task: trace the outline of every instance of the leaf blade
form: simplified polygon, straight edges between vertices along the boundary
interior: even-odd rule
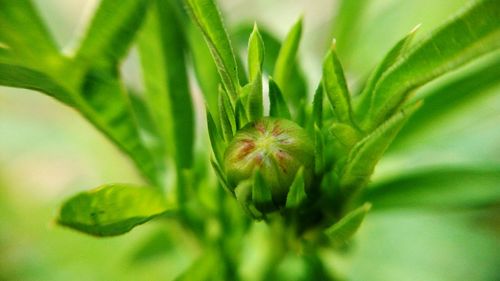
[[[93,190],[80,193],[68,199],[61,207],[57,221],[58,224],[64,226],[95,236],[114,236],[126,233],[136,226],[144,223],[172,209],[168,205],[161,193],[156,189],[123,184],[108,184]]]
[[[363,127],[370,129],[374,128],[397,110],[405,100],[409,92],[451,70],[457,68],[470,61],[482,55],[500,47],[500,22],[498,18],[500,14],[500,6],[493,0],[483,0],[477,2],[469,8],[435,31],[413,48],[409,52],[404,58],[400,60],[382,77],[375,90],[367,124]],[[397,83],[397,81],[405,81],[405,83]]]

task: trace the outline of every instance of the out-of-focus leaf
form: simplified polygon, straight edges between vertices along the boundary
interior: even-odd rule
[[[154,0],[150,8],[149,17],[139,39],[139,47],[143,73],[145,81],[148,103],[157,125],[160,129],[163,140],[167,145],[168,152],[172,155],[178,169],[190,168],[193,160],[194,130],[194,115],[192,102],[188,85],[186,62],[184,57],[185,45],[186,45],[180,18],[176,13],[171,1],[160,1]]]
[[[287,105],[278,86],[271,77],[268,83],[269,88],[269,92],[270,110],[269,115],[273,117],[283,118],[287,119],[291,119],[291,116]]]
[[[348,213],[342,218],[337,222],[325,230],[325,234],[330,238],[331,242],[335,245],[341,245],[345,243],[354,235],[361,225],[367,213],[371,207],[371,203],[366,203],[358,208]]]
[[[372,202],[376,210],[390,208],[402,208],[429,207],[439,209],[449,207],[474,207],[500,203],[500,169],[497,167],[480,167],[444,167],[421,171],[416,172],[377,183],[366,191],[363,198]]]
[[[425,133],[426,129],[439,118],[454,111],[458,111],[462,105],[472,103],[472,101],[483,97],[488,92],[487,89],[500,84],[500,56],[496,56],[475,69],[445,83],[422,94],[425,100],[424,104],[419,111],[415,113],[399,134],[395,140],[394,147],[402,147],[406,142],[418,141],[420,134]]]
[[[52,78],[41,72],[21,66],[8,64],[4,63],[0,63],[0,85],[34,90],[42,92],[70,106],[74,105],[74,101],[71,93],[52,79]]]
[[[252,32],[249,39],[248,48],[248,59],[249,77],[250,81],[254,81],[255,77],[261,74],[265,54],[264,43],[258,29],[256,23]]]
[[[342,0],[337,2],[336,13],[333,22],[332,35],[328,38],[337,38],[338,42],[338,48],[341,54],[344,54],[343,58],[352,56],[352,45],[355,44],[355,40],[358,34],[358,28],[366,10],[367,4],[370,2],[366,0]]]
[[[343,189],[353,191],[366,184],[376,165],[390,144],[409,117],[417,110],[421,103],[417,103],[407,108],[403,109],[383,124],[376,130],[360,141],[354,146],[349,154],[340,179],[340,185]]]
[[[290,90],[292,86],[290,82],[293,77],[292,67],[295,63],[301,37],[302,29],[302,16],[292,27],[285,39],[281,47],[276,60],[273,73],[273,77],[276,83],[280,88],[284,96],[289,99],[295,109],[299,109],[300,101],[306,96],[306,92],[300,93],[294,92]]]
[[[132,256],[131,261],[138,264],[150,261],[168,254],[173,251],[176,247],[172,237],[165,231],[158,231],[147,237],[145,241],[143,241],[139,248],[134,252]]]
[[[56,45],[39,15],[30,0],[8,1],[10,0],[0,0],[0,42],[8,47],[9,51],[12,52],[12,57],[17,61],[22,61],[24,65],[31,66],[51,67],[58,64],[60,56]]]
[[[500,47],[500,5],[494,0],[480,0],[443,26],[432,33],[409,51],[404,57],[397,62],[381,77],[374,90],[369,116],[364,127],[370,130],[380,124],[396,111],[404,102],[410,92],[429,81],[486,53]]]
[[[141,140],[137,125],[134,119],[132,109],[129,101],[125,95],[123,87],[113,71],[107,68],[96,68],[89,71],[82,82],[80,92],[84,101],[80,101],[78,105],[78,109],[85,116],[98,128],[110,138],[120,148],[130,156],[144,176],[154,184],[158,184],[158,164],[154,158],[144,145]]]
[[[230,41],[223,23],[218,9],[213,0],[185,0],[186,3],[193,20],[199,27],[203,33],[210,50],[218,69],[223,84],[226,90],[230,95],[234,102],[237,98],[240,86],[239,82],[237,65]]]
[[[326,162],[325,159],[325,142],[324,137],[319,127],[315,125],[314,129],[315,143],[315,166],[314,166],[316,175],[317,174],[322,174],[324,171]]]
[[[357,121],[362,121],[367,114],[368,113],[373,95],[373,91],[377,83],[383,74],[406,52],[410,45],[420,25],[417,25],[411,32],[395,44],[373,71],[370,75],[364,88],[360,95],[355,100],[355,116]]]
[[[473,212],[467,211],[445,212],[441,210],[432,210],[412,209],[410,210],[389,210],[382,212],[372,212],[356,236],[356,247],[352,247],[349,260],[348,267],[344,267],[346,279],[355,280],[385,281],[389,280],[408,281],[422,280],[431,281],[445,281],[466,280],[489,281],[498,279],[498,263],[500,259],[500,245],[497,233],[488,230],[485,224],[485,218],[498,216],[498,212],[494,213],[485,211]],[[342,265],[335,267],[342,273]]]
[[[121,59],[126,54],[131,43],[145,16],[149,1],[121,0],[102,0],[87,29],[76,56],[76,58],[82,61],[91,61],[95,65],[99,59],[107,63],[109,61],[115,62]]]
[[[226,276],[224,260],[220,256],[217,250],[208,248],[204,251],[192,264],[188,269],[175,279],[177,281],[195,281],[218,280],[235,280],[230,277]]]
[[[288,208],[294,208],[298,207],[304,203],[307,198],[307,195],[305,189],[304,170],[302,166],[297,172],[297,173],[290,187],[290,189],[287,195],[286,204],[285,206]]]
[[[114,236],[126,233],[136,226],[144,223],[152,219],[173,209],[174,208],[168,205],[163,194],[155,188],[140,187],[124,184],[109,184],[90,191],[80,193],[66,201],[61,208],[57,222],[61,225],[92,235],[99,236]]]
[[[335,41],[334,41],[324,60],[323,67],[322,87],[326,94],[339,121],[348,125],[354,126],[352,115],[352,110],[350,96],[345,78],[343,69],[336,54],[335,45]]]

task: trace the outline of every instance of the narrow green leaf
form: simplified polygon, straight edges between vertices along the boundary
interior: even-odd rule
[[[291,101],[295,108],[299,108],[299,103],[306,93],[302,93],[297,96],[292,96],[292,92],[290,89],[292,74],[292,70],[295,63],[302,31],[302,17],[297,21],[293,26],[287,35],[280,49],[275,65],[273,75],[275,81],[282,91],[284,96]]]
[[[224,147],[222,138],[219,133],[217,129],[216,124],[208,108],[206,108],[207,127],[210,141],[211,143],[212,150],[217,161],[217,163],[223,163],[223,159]]]
[[[318,127],[320,130],[323,126],[323,90],[322,83],[319,84],[317,88],[313,99],[313,121],[314,125]]]
[[[335,41],[334,41],[324,60],[323,69],[322,86],[328,98],[339,121],[349,125],[353,125],[352,112],[350,96],[342,67],[336,53],[335,46]]]
[[[249,77],[250,81],[254,81],[257,76],[261,76],[263,62],[265,53],[264,44],[262,37],[259,32],[257,25],[258,24],[254,24],[254,28],[250,36],[248,46],[248,59]]]
[[[168,152],[172,155],[178,169],[191,168],[193,160],[194,132],[194,112],[188,82],[185,55],[186,44],[181,20],[176,13],[171,1],[164,1],[154,0],[151,4],[146,23],[139,36],[139,47],[143,76],[145,81],[147,101],[156,123],[160,130],[162,139],[167,145]]]
[[[217,163],[213,157],[211,157],[210,161],[213,168],[215,172],[218,179],[222,186],[226,191],[234,196],[234,193],[229,186],[229,185],[222,169]]]
[[[156,189],[123,184],[109,184],[90,191],[80,193],[69,199],[62,205],[57,222],[61,225],[92,235],[99,236],[114,236],[126,233],[136,226],[146,222],[173,209],[167,203],[164,198],[162,193]]]
[[[219,85],[222,83],[217,68],[211,56],[210,51],[204,40],[203,35],[199,29],[194,24],[185,22],[189,44],[189,56],[192,60],[192,63],[197,82],[201,89],[209,109],[214,114],[214,118],[218,119],[218,96]]]
[[[496,0],[482,0],[476,2],[466,10],[454,17],[447,23],[433,32],[409,51],[407,55],[396,63],[381,77],[374,90],[373,97],[368,120],[364,127],[370,130],[380,124],[395,112],[404,102],[406,98],[411,91],[443,74],[460,66],[484,54],[500,47],[500,6]]]
[[[404,149],[404,146],[414,142],[418,142],[423,134],[434,132],[433,125],[452,113],[463,114],[461,110],[464,105],[470,104],[474,104],[474,101],[484,98],[485,94],[492,92],[487,90],[495,86],[500,85],[500,54],[486,62],[478,67],[444,83],[439,86],[422,93],[422,95],[425,99],[425,103],[420,110],[418,110],[401,131],[391,148],[399,148]]]
[[[358,208],[350,212],[337,222],[325,230],[325,234],[330,238],[331,242],[335,245],[341,245],[346,243],[357,231],[361,225],[366,215],[371,207],[371,203],[366,203]]]
[[[279,39],[263,27],[259,27],[259,34],[261,35],[265,48],[265,56],[263,64],[263,72],[272,75],[274,71],[277,59],[282,45]],[[301,98],[306,96],[307,90],[307,83],[302,69],[296,58],[294,62],[291,66],[291,71],[290,78],[287,82],[286,89],[288,92],[287,97],[293,97],[298,101],[289,105],[291,106],[296,106]],[[232,32],[233,38],[235,43],[242,48],[247,47],[248,41],[248,35],[252,33],[254,25],[246,24],[241,25]],[[293,107],[294,111],[297,108]]]
[[[218,9],[213,0],[185,0],[188,9],[193,20],[201,30],[205,38],[210,50],[216,64],[224,86],[226,90],[231,96],[232,100],[235,101],[238,95],[240,85],[238,75],[237,64],[230,41],[223,23]]]
[[[247,101],[247,105],[246,109],[249,121],[260,119],[263,115],[263,98],[262,79],[261,74],[259,71],[251,84],[251,88],[248,95]]]
[[[0,63],[0,85],[11,87],[24,88],[39,91],[56,99],[67,105],[74,106],[75,102],[71,92],[67,91],[64,87],[60,85],[50,77],[43,73],[26,67],[4,63]]]
[[[456,167],[440,167],[418,171],[405,175],[379,182],[367,189],[362,198],[372,200],[376,210],[380,209],[397,208],[456,208],[479,207],[497,204],[500,202],[500,168],[488,166],[460,166]]]
[[[269,78],[269,92],[270,110],[269,115],[272,117],[283,118],[291,120],[291,115],[285,100],[283,97],[281,92],[278,86],[272,78]]]
[[[246,125],[249,121],[247,117],[248,116],[242,102],[241,98],[245,96],[241,96],[241,97],[237,99],[235,109],[235,117],[237,129],[240,129]],[[243,90],[246,88],[242,88],[242,92],[244,92]]]
[[[80,61],[92,61],[95,65],[96,60],[117,61],[125,56],[132,41],[144,18],[149,1],[121,0],[102,0],[90,23],[87,28],[86,32],[76,56]]]
[[[1,44],[7,46],[15,59],[20,60],[27,66],[45,67],[46,68],[59,64],[60,55],[58,49],[47,28],[30,0],[20,0],[16,1],[4,0],[0,0],[0,40]]]
[[[264,213],[275,209],[274,202],[273,204],[272,194],[270,190],[266,185],[262,177],[262,176],[258,170],[256,170],[253,177],[252,196],[252,202],[255,207],[260,211]]]
[[[120,148],[130,156],[146,179],[155,184],[158,184],[158,171],[159,165],[151,154],[142,143],[139,132],[130,103],[120,82],[115,71],[107,68],[93,68],[87,73],[78,92],[82,94],[79,100],[78,109],[83,115],[112,140]]]
[[[352,51],[356,48],[351,47],[356,44],[356,40],[359,34],[359,30],[369,3],[371,2],[367,0],[340,0],[335,7],[335,15],[333,18],[331,35],[329,38],[338,38],[338,48],[344,59],[347,58],[349,62],[354,55]]]
[[[366,85],[360,95],[355,101],[355,114],[356,120],[361,121],[366,117],[370,107],[371,102],[373,95],[373,91],[377,83],[385,72],[399,59],[403,56],[408,49],[414,37],[420,26],[421,25],[417,25],[412,31],[394,45],[371,74],[368,79]]]
[[[325,163],[326,165],[325,156],[325,141],[322,133],[320,128],[319,127],[315,125],[314,129],[315,143],[315,173],[319,175],[323,173],[325,169]]]
[[[352,149],[348,157],[347,162],[341,173],[340,186],[345,190],[352,192],[366,185],[376,165],[394,138],[408,119],[419,107],[422,103],[417,103],[407,108],[403,109],[372,133],[357,143]]]
[[[307,199],[307,195],[305,190],[304,169],[302,166],[297,172],[297,173],[290,187],[290,189],[287,195],[286,204],[286,208],[296,208],[302,205]]]
[[[225,91],[221,86],[219,89],[219,98],[218,105],[220,120],[220,125],[223,137],[226,142],[230,142],[233,137],[236,128],[235,124],[236,120],[235,121],[234,111],[231,105],[227,95]]]

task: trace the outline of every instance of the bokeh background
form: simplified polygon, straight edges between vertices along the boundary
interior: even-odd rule
[[[153,222],[135,229],[127,235],[109,239],[98,239],[55,226],[53,220],[62,200],[78,191],[93,188],[103,183],[120,182],[140,183],[141,179],[127,158],[73,110],[46,96],[31,91],[0,87],[0,280],[172,280],[198,254],[196,250],[186,251],[190,246],[189,239],[166,239],[161,225]],[[499,205],[485,209],[471,209],[446,212],[408,208],[372,213],[360,233],[352,255],[328,257],[333,266],[348,274],[352,280],[436,280],[500,280],[500,230]],[[418,24],[422,24],[417,39],[466,5],[467,0],[387,0],[365,1],[364,8],[342,18],[337,17],[339,3],[333,0],[269,1],[220,0],[229,31],[242,23],[258,22],[281,38],[299,16],[303,14],[305,26],[300,55],[311,89],[316,85],[321,73],[321,60],[334,33],[338,38],[339,54],[346,69],[352,90],[356,88],[392,44]],[[390,152],[377,170],[374,180],[384,180],[394,174],[439,164],[478,163],[500,167],[500,82],[469,104],[463,104],[454,112],[436,118],[435,130],[408,146],[404,142]],[[98,0],[34,0],[36,5],[60,47],[70,53],[97,4]],[[136,54],[133,49],[121,70],[126,82],[132,88],[141,89],[141,75]],[[443,82],[499,57],[495,53],[426,87],[437,87]],[[163,249],[146,245],[152,236],[162,241]],[[197,114],[201,123],[204,115],[200,110]],[[343,24],[350,28],[339,28]]]

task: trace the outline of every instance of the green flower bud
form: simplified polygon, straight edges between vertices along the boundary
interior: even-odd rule
[[[275,207],[281,207],[285,204],[290,187],[300,167],[303,167],[306,186],[310,183],[314,167],[314,146],[313,142],[305,130],[295,123],[289,120],[266,117],[252,122],[237,132],[225,151],[224,166],[228,181],[233,189],[241,183],[252,179],[257,171],[263,186],[270,190]]]

